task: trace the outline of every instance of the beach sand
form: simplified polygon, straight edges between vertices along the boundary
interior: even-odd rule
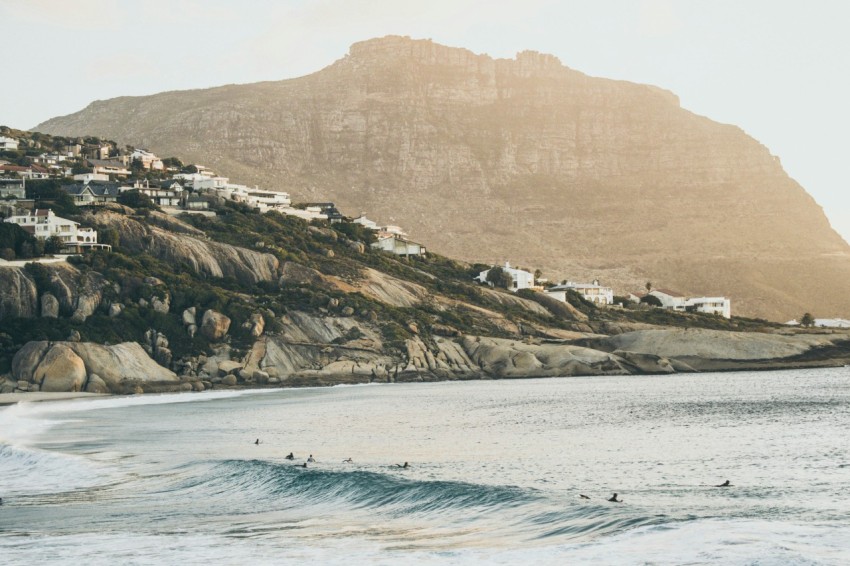
[[[20,402],[35,402],[64,400],[80,398],[92,398],[108,396],[109,395],[81,392],[27,392],[25,393],[12,393],[0,394],[0,406],[11,405]]]

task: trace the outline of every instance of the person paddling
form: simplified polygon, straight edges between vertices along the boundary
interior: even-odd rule
[[[406,460],[403,465],[399,464],[396,464],[397,467],[404,469],[406,469],[410,467],[408,462]]]
[[[618,494],[616,493],[614,493],[612,497],[607,500],[609,502],[615,502],[619,503],[624,501],[620,499],[618,499]]]
[[[717,485],[713,486],[715,487],[732,487],[732,485],[728,479],[721,484]]]
[[[258,439],[257,438],[254,444],[257,445],[261,444],[260,443],[260,440]]]
[[[294,455],[291,451],[285,458],[285,459],[290,460],[294,460]]]

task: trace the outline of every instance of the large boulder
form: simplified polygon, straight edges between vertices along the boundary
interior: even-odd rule
[[[86,384],[87,374],[84,361],[70,348],[61,344],[57,344],[49,349],[33,373],[32,381],[41,386],[41,390],[47,392],[71,392],[82,391]]]
[[[60,342],[34,341],[26,344],[17,352],[12,361],[12,374],[14,379],[42,385],[43,391],[79,391],[88,388],[86,374],[92,383],[92,388],[103,389],[113,393],[123,392],[123,382],[177,381],[176,375],[152,360],[138,343],[131,342],[108,346],[83,342]],[[92,376],[99,378],[92,380]]]
[[[262,315],[258,313],[255,313],[250,316],[249,320],[242,324],[242,328],[248,331],[253,337],[257,338],[263,334],[265,325],[265,321]]]
[[[60,305],[58,299],[50,293],[44,293],[41,298],[41,318],[58,318]]]
[[[214,310],[210,309],[204,313],[200,329],[202,334],[211,341],[220,341],[228,332],[231,322],[230,318]]]

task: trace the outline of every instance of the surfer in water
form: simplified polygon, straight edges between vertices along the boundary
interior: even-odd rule
[[[717,485],[713,486],[716,487],[732,487],[732,485],[729,480],[725,480],[724,483]]]
[[[580,499],[588,500],[591,498],[583,494],[581,494],[579,495]]]
[[[306,468],[308,467],[306,462],[301,465],[302,468]]]
[[[614,493],[612,497],[607,500],[609,502],[615,502],[619,503],[624,501],[622,499],[618,499],[618,494],[616,493]]]
[[[403,465],[401,464],[396,464],[397,467],[404,469],[406,469],[410,467],[409,463],[406,460]]]
[[[353,463],[353,461],[351,457],[348,458],[342,461],[344,463]]]
[[[316,461],[313,456],[311,453],[307,460],[307,462],[311,462],[311,463]]]
[[[260,443],[260,440],[258,439],[257,438],[254,444],[257,445],[261,444]]]
[[[294,460],[294,455],[291,451],[285,458],[285,459],[290,460]]]

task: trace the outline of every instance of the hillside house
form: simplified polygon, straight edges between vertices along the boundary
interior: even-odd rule
[[[359,224],[371,230],[377,231],[380,228],[376,222],[369,219],[364,215],[366,214],[362,214],[356,218],[352,220],[352,223]]]
[[[16,139],[5,136],[0,136],[0,150],[4,150],[13,151],[18,150],[19,143]]]
[[[95,174],[100,174],[112,176],[119,178],[127,178],[131,173],[121,161],[117,160],[110,160],[88,159],[87,162]]]
[[[725,297],[688,297],[678,292],[667,289],[653,289],[648,294],[654,296],[659,299],[663,308],[683,312],[697,312],[709,314],[718,314],[726,318],[731,318],[731,300]]]
[[[28,211],[24,214],[6,218],[5,222],[17,224],[36,238],[44,240],[54,236],[60,238],[68,251],[80,252],[88,248],[111,249],[111,246],[97,243],[97,231],[90,228],[81,228],[79,223],[56,216],[51,209],[37,209],[33,211]]]
[[[26,197],[25,186],[25,179],[19,178],[0,178],[0,199],[8,199],[12,198],[17,199],[23,199]]]
[[[49,179],[49,171],[45,168],[38,165],[20,166],[8,164],[0,165],[0,174],[15,175],[21,178],[33,180],[45,179]]]
[[[346,218],[337,208],[333,202],[320,202],[318,203],[306,203],[306,208],[318,208],[321,214],[325,215],[330,223],[344,222]]]
[[[426,252],[426,248],[420,244],[406,239],[394,234],[390,234],[383,237],[379,237],[378,240],[370,245],[371,248],[395,254],[396,255],[405,257],[416,256],[423,256]]]
[[[119,187],[117,183],[89,181],[89,182],[66,185],[59,187],[70,194],[74,198],[74,203],[78,206],[96,206],[116,202],[120,191]]]
[[[512,281],[509,290],[515,292],[521,289],[531,288],[535,286],[534,276],[533,273],[523,270],[510,267],[510,263],[506,262],[502,270],[510,276]],[[474,280],[480,283],[486,283],[491,284],[487,281],[487,277],[492,268],[481,272]]]
[[[328,220],[327,214],[323,213],[322,208],[318,206],[308,206],[302,209],[300,208],[284,208],[277,211],[286,215],[300,218],[307,221],[316,220]]]
[[[208,210],[209,206],[209,202],[204,198],[199,196],[186,194],[185,192],[182,205],[184,209],[192,211]]]
[[[613,288],[601,286],[597,279],[592,283],[577,283],[569,281],[563,284],[554,286],[544,291],[547,295],[562,302],[567,302],[567,291],[574,291],[581,295],[585,300],[599,306],[613,305]]]
[[[240,194],[240,198],[247,204],[256,208],[261,212],[266,212],[270,210],[280,210],[291,206],[290,194],[281,191],[261,190],[255,187],[255,189],[246,191]]]
[[[136,149],[129,156],[131,162],[136,161],[140,162],[146,170],[163,170],[164,168],[163,162],[154,154],[144,149]]]

